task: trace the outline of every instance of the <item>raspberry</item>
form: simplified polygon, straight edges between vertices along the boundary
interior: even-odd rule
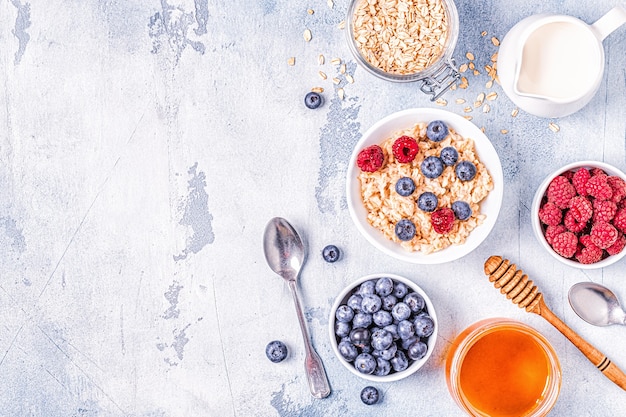
[[[617,229],[623,233],[626,233],[626,207],[622,207],[617,210],[612,223]]]
[[[454,223],[455,216],[453,210],[447,207],[444,207],[439,209],[432,213],[431,218],[431,223],[433,228],[437,233],[441,234],[445,234],[451,231],[453,227]]]
[[[620,235],[614,244],[607,248],[606,249],[607,253],[610,255],[615,255],[619,253],[623,250],[626,245],[626,236],[622,235]]]
[[[582,196],[586,196],[587,194],[585,190],[586,183],[591,177],[589,170],[585,168],[581,168],[575,172],[572,178],[572,183],[575,188],[577,193]]]
[[[595,245],[592,244],[584,247],[576,252],[575,257],[579,263],[584,264],[590,264],[595,263],[601,260],[603,255],[603,250]]]
[[[579,236],[579,243],[584,246],[589,246],[591,245],[596,246],[593,242],[591,236],[588,234],[583,235]]]
[[[591,175],[594,176],[603,175],[607,175],[605,171],[604,171],[600,168],[592,168],[591,171]]]
[[[558,254],[566,258],[571,258],[576,252],[578,244],[578,240],[575,234],[571,232],[567,231],[560,234],[554,237],[552,247]]]
[[[357,164],[359,168],[363,171],[368,172],[374,172],[381,168],[384,162],[384,155],[383,151],[381,147],[377,145],[372,145],[365,148],[360,151],[357,157]]]
[[[583,231],[587,226],[587,222],[580,222],[576,220],[571,210],[565,214],[563,222],[566,228],[570,231],[574,233],[579,233]]]
[[[551,182],[548,187],[547,191],[547,195],[548,201],[552,202],[562,209],[567,208],[569,204],[569,200],[576,195],[576,191],[573,185],[569,181],[566,177],[562,176],[556,176]]]
[[[606,179],[613,192],[612,201],[616,203],[620,202],[620,201],[626,197],[626,183],[621,177],[615,176],[610,176]]]
[[[604,200],[609,200],[612,198],[613,192],[607,180],[608,176],[603,174],[592,176],[587,182],[585,188],[587,194],[597,199]]]
[[[617,210],[617,205],[613,201],[605,200],[599,200],[595,199],[593,203],[593,222],[610,222],[614,217]]]
[[[593,224],[590,234],[592,242],[597,246],[602,249],[608,248],[614,244],[619,236],[619,232],[617,230],[614,226],[607,222],[599,222]]]
[[[566,228],[564,225],[560,224],[559,225],[553,226],[548,226],[545,231],[545,238],[549,245],[552,245],[554,237],[568,230]]]
[[[591,202],[584,197],[580,196],[576,196],[571,199],[569,204],[570,212],[576,221],[580,222],[587,222],[592,217],[593,211]]]
[[[401,163],[407,163],[412,162],[419,151],[418,143],[414,138],[407,136],[402,136],[395,140],[392,146],[392,150],[393,154],[397,160]]]
[[[548,202],[540,208],[538,213],[540,221],[545,224],[549,226],[555,226],[561,223],[563,217],[562,212],[553,202]]]

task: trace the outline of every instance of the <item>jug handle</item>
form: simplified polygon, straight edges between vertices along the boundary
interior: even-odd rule
[[[618,5],[612,9],[590,26],[594,31],[600,40],[600,41],[604,40],[607,36],[626,22],[626,9],[622,5]]]

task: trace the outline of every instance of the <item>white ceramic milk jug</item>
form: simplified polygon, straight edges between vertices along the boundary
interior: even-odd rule
[[[552,118],[566,116],[579,110],[591,100],[599,87],[604,70],[604,50],[602,42],[608,35],[626,22],[626,9],[622,6],[617,6],[591,25],[571,16],[540,14],[528,17],[516,24],[506,35],[501,43],[498,55],[497,65],[500,82],[506,94],[519,107],[527,112],[541,117]]]

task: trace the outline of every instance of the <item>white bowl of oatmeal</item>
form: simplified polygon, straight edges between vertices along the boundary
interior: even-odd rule
[[[347,201],[350,214],[358,230],[374,246],[383,252],[398,259],[417,264],[439,264],[459,259],[472,251],[484,241],[495,225],[502,202],[503,190],[503,174],[499,157],[491,143],[481,130],[463,117],[440,109],[416,108],[393,113],[373,125],[358,141],[350,159],[347,174]],[[429,178],[422,172],[424,160],[442,156],[441,150],[452,147],[458,152],[455,163],[444,164],[442,172],[434,178]],[[356,164],[361,151],[378,144],[384,155],[383,165],[373,173],[364,171]],[[393,143],[402,136],[414,137],[419,149],[411,162],[400,162],[393,154]],[[431,141],[426,134],[427,125],[434,121],[440,121],[448,128],[448,134],[438,142]],[[412,180],[415,190],[409,195],[401,196],[396,189],[397,180],[408,177]],[[459,180],[457,166],[470,162],[475,167],[475,174],[469,179]],[[434,206],[425,211],[423,203],[418,204],[419,197],[430,192],[436,197]],[[398,226],[404,219],[414,225],[414,235],[406,236],[406,229],[398,235]],[[456,202],[464,202],[469,209],[462,218],[458,216]],[[442,218],[445,224],[442,231]]]

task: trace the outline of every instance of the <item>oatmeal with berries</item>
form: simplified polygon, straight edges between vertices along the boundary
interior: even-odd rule
[[[463,137],[439,120],[428,123],[417,123],[412,127],[395,133],[380,144],[367,147],[361,150],[357,157],[357,164],[361,170],[358,176],[360,183],[362,200],[367,212],[368,223],[380,231],[389,239],[396,242],[409,251],[417,251],[427,254],[441,250],[450,246],[464,243],[472,231],[484,222],[486,216],[480,212],[480,204],[494,187],[493,181],[488,171],[475,152],[474,140]]]

